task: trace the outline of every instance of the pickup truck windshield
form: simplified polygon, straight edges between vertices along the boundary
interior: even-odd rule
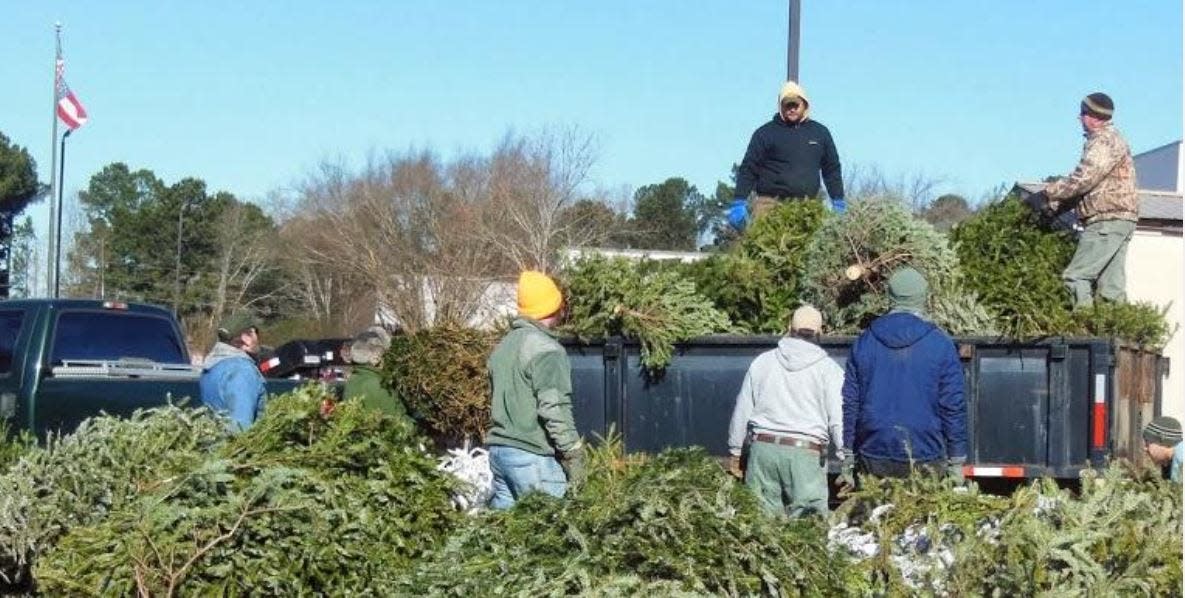
[[[129,358],[146,359],[159,363],[174,363],[187,364],[185,350],[171,321],[160,316],[122,311],[64,311],[58,317],[56,331],[52,346],[52,364],[57,365],[66,360],[116,360]]]

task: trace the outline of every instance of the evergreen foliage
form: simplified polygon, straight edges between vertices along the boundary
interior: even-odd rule
[[[486,361],[501,334],[450,326],[441,326],[422,330],[413,334],[396,336],[381,365],[386,382],[405,403],[413,416],[428,434],[443,444],[456,446],[466,438],[480,441],[489,423],[490,392]]]
[[[1064,335],[1111,336],[1158,349],[1164,346],[1175,330],[1169,329],[1165,316],[1167,309],[1144,302],[1112,304],[1100,300],[1090,309],[1072,310],[1071,298],[1060,276],[1075,252],[1075,241],[1068,233],[1049,230],[1039,216],[1013,195],[983,208],[973,217],[959,225],[952,233],[952,240],[969,287],[997,317],[996,328],[1006,335],[1019,338]]]
[[[0,473],[5,472],[24,455],[36,447],[36,439],[34,435],[26,430],[22,430],[18,433],[12,430],[6,420],[0,420]]]
[[[1069,330],[1074,326],[1069,311],[1069,299],[1060,275],[1074,253],[1074,240],[1066,233],[1048,231],[1042,228],[1035,213],[1014,197],[1010,196],[1001,201],[984,206],[976,215],[959,225],[950,235],[969,286],[998,318],[997,325],[1005,335],[1020,338],[1038,336]]]
[[[657,267],[648,261],[634,262],[624,258],[593,257],[576,261],[565,268],[562,277],[570,317],[564,331],[584,339],[621,335],[641,341],[641,362],[649,371],[659,371],[672,361],[675,344],[697,336],[732,330],[732,326],[727,315],[715,307],[710,300],[698,293],[694,283],[672,268]]]
[[[30,569],[44,553],[73,528],[97,522],[136,498],[138,493],[172,475],[192,469],[211,448],[226,438],[226,424],[203,410],[196,411],[169,406],[147,411],[139,411],[128,419],[105,416],[85,420],[73,434],[62,436],[50,435],[44,448],[31,448],[0,477],[0,589],[14,590],[30,584]]]
[[[1002,596],[1039,595],[1121,596],[1180,596],[1182,585],[1182,498],[1180,485],[1127,473],[1121,466],[1113,466],[1100,475],[1090,470],[1084,474],[1080,496],[1074,496],[1047,480],[1019,490],[1011,499],[1007,509],[999,512],[998,532],[990,541],[978,536],[959,552],[959,564],[954,568],[950,586],[955,594]]]
[[[964,283],[957,255],[948,246],[945,238],[929,224],[916,218],[900,203],[888,200],[869,200],[853,204],[844,216],[826,220],[807,248],[803,263],[803,299],[821,310],[831,333],[858,333],[873,319],[889,309],[886,287],[889,276],[899,267],[912,266],[924,275],[930,286],[929,318],[950,334],[981,334],[994,332],[992,318]]]
[[[790,315],[800,304],[802,269],[805,250],[827,214],[820,201],[791,201],[779,205],[752,224],[728,250],[684,267],[688,276],[694,280],[698,290],[729,316],[739,329],[752,333],[780,334],[785,331]]]
[[[861,584],[848,587],[848,593],[882,595],[1026,596],[1043,595],[1089,596],[1098,595],[1180,595],[1182,552],[1180,538],[1182,515],[1180,486],[1122,464],[1112,464],[1104,472],[1085,471],[1079,493],[1061,488],[1051,480],[1034,481],[1008,496],[988,496],[971,487],[955,486],[950,480],[919,476],[903,480],[880,479],[853,493],[833,518],[872,534],[880,550],[856,565]]]
[[[718,464],[700,449],[673,449],[646,460],[623,460],[620,443],[605,442],[590,455],[590,478],[575,494],[561,501],[541,494],[530,495],[509,512],[484,514],[462,526],[442,549],[419,565],[398,594],[417,595],[491,596],[637,595],[650,592],[656,595],[795,596],[843,595],[850,571],[844,560],[829,558],[822,520],[788,521],[765,517],[753,495],[725,474]]]
[[[312,385],[272,400],[256,425],[212,451],[193,454],[200,459],[182,475],[159,478],[101,520],[72,530],[38,565],[36,573],[40,590],[52,595],[334,595],[386,593],[401,571],[444,537],[458,518],[450,503],[451,482],[435,469],[435,461],[418,448],[410,430],[354,401],[341,404],[329,415],[321,414],[326,390]]]

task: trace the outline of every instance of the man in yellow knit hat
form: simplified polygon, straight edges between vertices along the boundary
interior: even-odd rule
[[[517,292],[518,314],[509,331],[494,349],[487,363],[492,389],[491,423],[486,439],[489,450],[494,493],[489,506],[498,509],[509,509],[521,497],[532,491],[541,491],[557,497],[563,496],[569,483],[579,481],[583,473],[584,460],[583,443],[575,427],[571,401],[571,368],[565,349],[557,342],[551,329],[560,322],[563,305],[562,293],[550,277],[538,271],[525,271],[520,274]]]

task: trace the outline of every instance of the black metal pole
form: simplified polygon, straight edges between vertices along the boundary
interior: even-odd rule
[[[788,46],[787,57],[787,79],[802,83],[799,79],[799,56],[800,34],[801,12],[801,0],[789,0]]]
[[[66,140],[71,134],[73,129],[68,129],[62,136],[60,144],[59,175],[58,196],[56,199],[57,210],[56,217],[56,230],[55,249],[53,257],[54,261],[53,267],[54,271],[53,284],[53,298],[60,298],[60,266],[62,215],[63,209],[62,201],[64,184],[65,154]]]

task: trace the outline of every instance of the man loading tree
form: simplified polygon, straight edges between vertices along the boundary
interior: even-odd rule
[[[778,97],[778,112],[772,120],[759,127],[753,134],[737,173],[737,185],[734,199],[727,214],[729,223],[739,230],[744,228],[749,220],[759,218],[782,201],[814,198],[819,193],[820,171],[835,212],[842,213],[846,208],[840,160],[830,132],[826,126],[809,118],[810,102],[803,88],[792,80],[782,84]],[[756,194],[750,203],[750,193]]]
[[[520,274],[517,291],[518,315],[510,329],[494,349],[487,362],[492,394],[490,427],[486,438],[493,477],[493,496],[489,505],[496,509],[509,509],[521,497],[532,491],[541,491],[557,497],[563,496],[569,484],[582,478],[584,458],[583,443],[575,427],[571,401],[572,388],[570,363],[566,351],[553,336],[551,328],[560,323],[563,301],[561,292],[553,280],[541,272],[526,271]]]
[[[1054,210],[1061,201],[1083,196],[1077,206],[1079,218],[1085,226],[1073,258],[1063,273],[1063,280],[1070,291],[1076,308],[1093,306],[1094,285],[1100,297],[1106,300],[1120,302],[1125,300],[1125,264],[1127,247],[1135,230],[1138,217],[1138,198],[1134,165],[1128,144],[1111,122],[1115,107],[1110,97],[1103,93],[1092,93],[1082,100],[1078,117],[1086,138],[1080,162],[1071,174],[1046,185],[1043,192]]]

